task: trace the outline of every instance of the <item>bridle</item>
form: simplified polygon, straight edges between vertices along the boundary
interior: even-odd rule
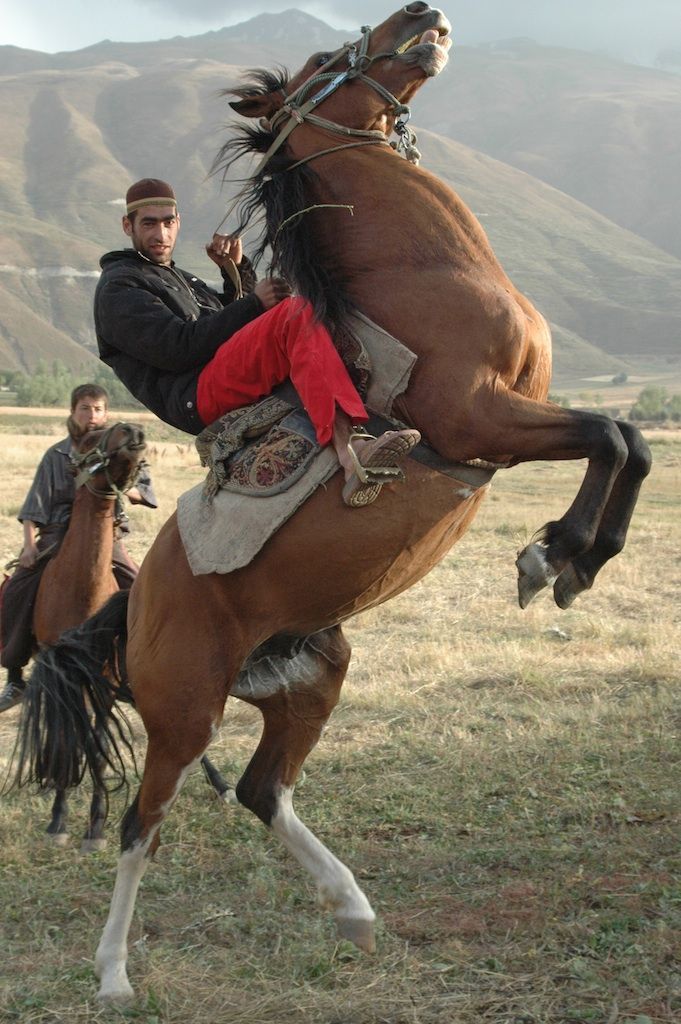
[[[109,467],[114,457],[123,450],[140,450],[145,447],[144,442],[132,443],[133,427],[126,423],[119,423],[106,428],[95,447],[83,453],[77,452],[71,454],[71,462],[76,471],[75,480],[76,489],[85,486],[88,491],[97,497],[109,499],[122,499],[123,495],[134,483],[140,472],[139,463],[132,468],[123,482],[119,485],[111,478]],[[113,431],[118,428],[123,428],[127,436],[117,447],[107,452],[106,447]],[[108,490],[96,487],[91,477],[103,470]]]
[[[291,170],[312,159],[339,150],[364,145],[387,145],[403,153],[410,162],[417,163],[421,156],[416,148],[416,135],[408,126],[411,114],[409,106],[400,102],[390,91],[366,73],[377,60],[394,58],[401,52],[399,48],[369,56],[368,51],[372,30],[370,26],[363,26],[359,50],[355,43],[346,43],[328,59],[323,67],[327,68],[347,57],[348,67],[340,72],[325,71],[313,74],[292,93],[285,97],[284,104],[270,119],[270,126],[273,131],[281,124],[281,130],[255,170],[254,177],[258,177],[295,128],[306,122],[343,136],[357,138],[357,142],[345,143],[311,155],[286,168]],[[354,79],[365,83],[389,103],[396,120],[393,129],[400,138],[396,144],[391,143],[382,131],[353,129],[321,117],[314,112],[318,105],[334,93],[342,85]],[[306,95],[319,83],[326,83],[320,91],[306,100]]]
[[[287,173],[322,156],[347,149],[372,145],[386,145],[415,165],[422,157],[416,145],[416,133],[407,126],[411,116],[410,106],[400,102],[390,91],[365,73],[377,60],[394,58],[404,51],[403,47],[369,56],[368,51],[372,30],[369,25],[361,27],[362,38],[359,44],[348,42],[335,52],[324,65],[325,71],[315,72],[289,95],[284,97],[284,104],[267,122],[272,133],[281,124],[280,130],[243,188],[232,202],[214,232],[219,232],[247,192],[252,183],[265,176],[267,165],[297,126],[308,123],[353,140],[311,154],[281,169]],[[396,143],[390,142],[383,131],[353,129],[321,117],[313,111],[345,83],[353,80],[362,81],[388,101],[395,116],[393,131],[399,136]],[[327,70],[344,58],[348,59],[348,67],[339,73]],[[319,83],[326,83],[320,91],[306,100],[306,95]]]

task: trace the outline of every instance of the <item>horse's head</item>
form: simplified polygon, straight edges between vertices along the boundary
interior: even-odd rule
[[[76,444],[72,459],[77,486],[83,485],[97,496],[113,498],[118,497],[134,484],[138,474],[142,457],[146,447],[142,426],[126,422],[119,422],[110,426],[86,433]]]
[[[241,90],[242,99],[230,105],[244,116],[269,121],[284,107],[293,105],[299,108],[312,102],[327,120],[353,129],[391,131],[397,117],[406,112],[406,105],[427,79],[436,75],[445,67],[451,42],[449,21],[441,11],[423,2],[414,2],[402,8],[374,29],[365,26],[361,39],[334,52],[315,53],[289,81],[263,75],[261,89]]]

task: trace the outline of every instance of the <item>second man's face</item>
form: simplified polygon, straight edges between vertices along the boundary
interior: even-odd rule
[[[161,207],[151,206],[140,208],[132,219],[126,216],[123,219],[123,230],[131,239],[135,249],[152,262],[159,265],[170,265],[180,226],[180,218],[174,206]]]
[[[73,409],[71,414],[72,418],[84,432],[97,429],[104,426],[106,422],[108,413],[107,406],[103,400],[86,397],[80,400]]]

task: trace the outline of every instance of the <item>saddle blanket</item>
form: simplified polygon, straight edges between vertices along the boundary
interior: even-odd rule
[[[327,446],[314,457],[305,474],[286,490],[274,494],[263,501],[262,497],[220,489],[210,501],[206,499],[203,483],[198,485],[179,497],[177,509],[179,529],[190,567],[194,575],[210,573],[227,573],[249,564],[268,540],[315,490],[331,478],[340,467],[333,448]]]
[[[266,542],[317,488],[330,479],[340,467],[332,446],[318,449],[310,421],[302,410],[295,410],[280,421],[278,428],[286,428],[288,438],[298,438],[301,454],[299,469],[284,486],[270,487],[265,501],[257,489],[256,472],[241,471],[232,485],[222,480],[219,489],[215,486],[215,469],[211,470],[208,481],[193,488],[179,497],[177,506],[178,526],[190,567],[194,575],[230,572],[249,564]],[[413,352],[363,315],[354,316],[353,329],[369,357],[371,372],[365,403],[371,413],[389,416],[396,397],[406,389],[416,358]],[[265,403],[277,400],[265,399]]]

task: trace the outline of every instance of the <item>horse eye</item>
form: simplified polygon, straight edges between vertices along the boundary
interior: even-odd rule
[[[317,67],[321,67],[329,61],[330,57],[330,53],[323,53],[317,58],[315,63]]]

